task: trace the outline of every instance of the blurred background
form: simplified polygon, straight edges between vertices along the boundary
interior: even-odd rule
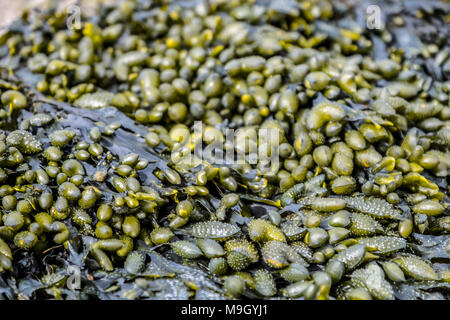
[[[26,9],[35,8],[40,8],[42,9],[50,7],[53,5],[57,6],[58,10],[65,11],[71,4],[76,4],[80,6],[84,14],[88,14],[94,12],[96,7],[103,3],[112,3],[117,0],[0,0],[0,28],[3,28],[9,24],[20,16],[22,11]]]

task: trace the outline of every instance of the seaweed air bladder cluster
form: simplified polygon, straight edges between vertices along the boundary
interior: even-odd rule
[[[26,11],[0,35],[0,298],[7,299],[259,299],[341,300],[450,299],[450,42],[450,4],[444,1],[377,1],[383,21],[382,28],[368,28],[367,1],[292,0],[274,1],[161,1],[125,0],[102,5],[89,17],[80,8],[80,23],[68,25],[68,12],[52,9]]]

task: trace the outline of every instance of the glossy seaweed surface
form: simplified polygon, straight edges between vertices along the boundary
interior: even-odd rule
[[[95,15],[81,18],[80,26],[57,10],[25,12],[0,38],[0,298],[7,299],[339,299],[343,300],[450,299],[449,173],[450,169],[450,5],[444,1],[330,1],[326,0],[240,1],[123,1],[101,7]],[[240,161],[223,163],[191,153],[199,147],[201,153],[214,145],[244,156]],[[278,156],[276,161],[268,163],[251,155],[257,148]],[[227,139],[227,128],[236,130],[232,140]],[[196,135],[195,122],[201,121],[203,128]],[[277,134],[262,136],[260,129]]]

